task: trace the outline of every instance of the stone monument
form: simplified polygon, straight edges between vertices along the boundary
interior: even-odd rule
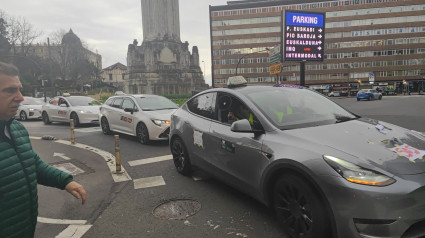
[[[127,74],[128,80],[125,80],[124,89],[125,93],[138,94],[155,94],[159,95],[170,94],[187,94],[196,91],[202,90],[208,87],[203,78],[203,73],[199,65],[199,52],[196,46],[192,46],[192,53],[188,50],[189,44],[186,40],[183,44],[180,39],[179,9],[178,0],[141,0],[142,12],[143,40],[142,44],[138,46],[138,41],[134,40],[128,47],[127,60]]]

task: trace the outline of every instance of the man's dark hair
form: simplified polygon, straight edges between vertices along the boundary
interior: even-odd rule
[[[0,74],[1,74],[9,76],[17,76],[19,75],[19,71],[17,67],[11,64],[10,64],[3,62],[0,61]]]

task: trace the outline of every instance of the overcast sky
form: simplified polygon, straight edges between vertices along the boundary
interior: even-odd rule
[[[0,9],[10,16],[17,17],[24,17],[37,31],[41,31],[44,35],[36,42],[47,42],[47,36],[62,29],[67,31],[71,28],[76,35],[84,42],[88,44],[89,49],[102,55],[102,66],[105,68],[115,63],[120,62],[126,65],[127,46],[137,39],[140,45],[143,39],[142,30],[141,4],[140,0],[122,0],[118,1],[104,0],[75,0],[71,1],[51,0],[3,0]],[[211,85],[211,67],[209,23],[209,6],[226,5],[227,0],[179,0],[180,14],[180,37],[182,42],[188,41],[190,51],[195,44],[199,49],[201,68],[204,72],[204,60],[205,66],[206,82]]]

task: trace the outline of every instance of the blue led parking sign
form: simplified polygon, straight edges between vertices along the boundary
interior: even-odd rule
[[[287,26],[299,26],[320,27],[324,27],[324,18],[325,18],[324,14],[320,13],[314,13],[296,12],[292,12],[286,11],[286,18],[285,16],[286,21],[285,21]]]
[[[285,24],[283,27],[283,34],[282,38],[283,42],[283,61],[323,61],[324,57],[325,27],[325,13],[302,12],[298,11],[284,11],[282,17]]]

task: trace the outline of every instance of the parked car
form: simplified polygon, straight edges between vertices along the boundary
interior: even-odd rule
[[[74,121],[74,126],[78,127],[82,124],[91,124],[89,123],[97,124],[99,123],[98,116],[101,103],[94,99],[90,97],[86,96],[57,96],[52,99],[47,103],[42,106],[42,116],[44,124],[51,124],[51,122],[69,122],[72,118]]]
[[[396,95],[396,93],[394,89],[395,88],[389,88],[388,87],[384,88],[383,96],[384,95]]]
[[[113,131],[136,136],[141,144],[146,144],[153,140],[168,140],[171,114],[175,112],[178,106],[170,100],[162,96],[154,95],[141,94],[139,95],[122,95],[110,97],[100,109],[99,118],[102,130],[104,134],[109,134]]]
[[[425,203],[425,137],[420,133],[381,121],[361,117],[350,112],[313,90],[291,85],[273,86],[242,86],[230,88],[213,88],[194,96],[171,116],[170,147],[176,169],[181,174],[188,175],[195,169],[201,169],[230,185],[248,194],[273,209],[279,222],[289,237],[408,237],[416,227],[424,227],[425,213],[421,212]],[[249,110],[244,118],[229,123],[227,115],[241,106]]]
[[[340,91],[333,91],[328,94],[329,97],[333,97],[340,96]]]
[[[358,92],[356,96],[358,102],[359,101],[362,99],[373,100],[377,100],[377,99],[381,100],[382,98],[382,93],[381,93],[374,89],[362,89],[359,91]]]
[[[28,97],[24,97],[24,100],[21,102],[19,107],[15,116],[16,119],[21,119],[19,120],[25,121],[29,119],[41,119],[42,117],[42,105],[46,103],[40,98]]]

